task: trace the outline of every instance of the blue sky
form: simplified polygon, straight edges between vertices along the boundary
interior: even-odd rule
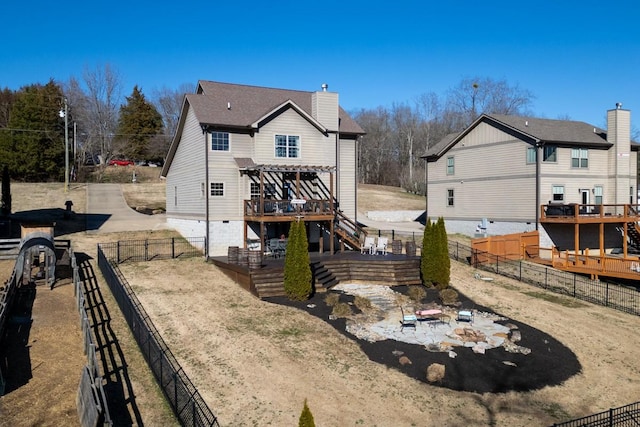
[[[164,86],[175,90],[183,83],[195,84],[199,79],[303,90],[319,90],[322,83],[329,83],[329,90],[339,92],[341,105],[349,111],[408,102],[429,91],[441,95],[466,77],[488,77],[527,89],[535,95],[532,108],[535,116],[551,118],[568,117],[604,127],[605,112],[619,102],[632,111],[633,127],[639,129],[640,105],[640,3],[636,0],[602,1],[544,0],[536,2],[497,0],[490,2],[466,1],[322,1],[225,2],[189,1],[70,1],[53,3],[40,0],[9,3],[3,7],[2,44],[0,51],[0,88],[17,89],[30,83],[45,83],[51,78],[64,83],[72,76],[81,78],[84,71],[109,64],[119,72],[123,85],[123,95],[129,95],[135,83],[147,94]]]

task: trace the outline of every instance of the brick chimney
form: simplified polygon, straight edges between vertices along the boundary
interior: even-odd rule
[[[328,87],[328,84],[322,84],[322,91],[317,91],[312,94],[312,116],[330,131],[337,132],[339,124],[338,117],[338,93],[327,91]]]
[[[631,151],[630,142],[631,120],[631,111],[622,109],[622,103],[616,103],[616,108],[611,110],[607,111],[607,141],[613,144],[609,160],[615,171],[615,176],[613,180],[613,189],[615,196],[614,204],[626,204],[630,203],[630,194],[634,194],[636,190],[635,186],[636,180],[636,169],[635,165],[631,165]]]

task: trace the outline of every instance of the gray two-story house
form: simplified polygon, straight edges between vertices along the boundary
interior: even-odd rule
[[[266,251],[269,240],[288,234],[290,221],[305,221],[310,247],[320,250],[332,250],[339,244],[359,245],[349,224],[356,224],[357,182],[357,146],[363,131],[339,105],[338,93],[327,91],[327,84],[318,91],[310,92],[205,81],[199,81],[195,94],[185,95],[176,134],[172,142],[161,175],[166,178],[167,224],[185,236],[207,236],[208,256],[226,254],[229,246],[247,247],[248,242]]]
[[[461,133],[447,136],[424,156],[427,166],[427,215],[432,218],[445,217],[448,233],[461,233],[472,236],[476,233],[500,234],[515,233],[538,229],[542,204],[617,205],[637,203],[638,145],[630,139],[631,114],[617,103],[616,108],[607,112],[607,131],[580,121],[555,120],[502,115],[482,115]],[[553,243],[541,228],[541,246],[550,247]],[[583,209],[597,209],[594,205]]]

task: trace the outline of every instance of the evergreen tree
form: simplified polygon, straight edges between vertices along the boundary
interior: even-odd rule
[[[315,427],[315,424],[313,416],[307,404],[307,399],[305,399],[303,409],[299,419],[299,427]]]
[[[308,299],[312,291],[312,277],[306,232],[305,223],[301,221],[295,221],[291,223],[285,258],[284,273],[284,286],[286,294],[290,299],[302,301]]]
[[[448,239],[445,225],[443,217],[439,217],[435,226],[435,230],[437,245],[437,263],[436,274],[434,281],[439,289],[445,289],[449,286],[450,278],[450,259],[448,249]]]
[[[64,97],[61,88],[52,80],[45,85],[37,84],[23,87],[16,93],[7,126],[11,131],[0,132],[0,162],[8,166],[14,177],[24,181],[39,182],[64,179],[64,151],[65,147],[64,132],[64,119],[59,116]]]
[[[422,280],[425,286],[429,286],[433,285],[434,279],[434,265],[433,261],[434,257],[434,245],[433,230],[434,226],[429,218],[427,217],[423,234],[421,257],[421,266]]]
[[[130,97],[126,97],[126,104],[121,106],[118,124],[115,152],[124,156],[130,159],[144,159],[148,156],[150,142],[162,135],[163,127],[162,117],[153,104],[148,102],[136,84]]]

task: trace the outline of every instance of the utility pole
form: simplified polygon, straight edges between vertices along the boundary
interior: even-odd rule
[[[65,171],[64,192],[66,193],[68,192],[69,182],[69,151],[68,147],[69,143],[68,126],[68,104],[66,96],[64,99],[64,109],[60,111],[60,116],[65,118]]]

